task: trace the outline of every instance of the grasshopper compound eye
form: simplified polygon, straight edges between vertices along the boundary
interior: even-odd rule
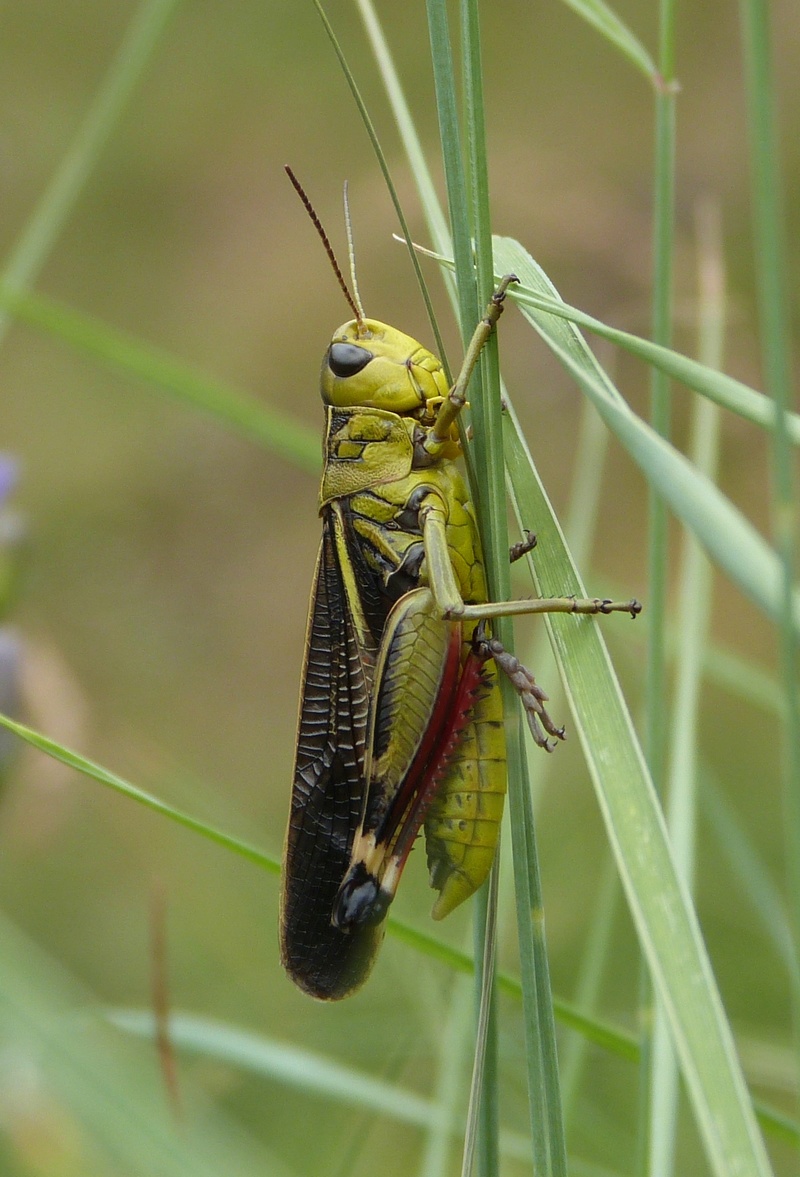
[[[355,344],[345,343],[335,343],[329,348],[327,362],[331,371],[336,377],[345,378],[354,376],[363,370],[373,358],[373,354],[368,350]]]

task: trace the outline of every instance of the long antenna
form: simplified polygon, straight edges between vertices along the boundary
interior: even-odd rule
[[[320,237],[340,286],[348,303],[352,310],[360,329],[364,320],[364,314],[359,303],[353,296],[345,280],[328,237],[305,191],[289,165],[287,163],[285,170],[290,180],[305,208]]]
[[[358,320],[363,320],[364,314],[357,281],[354,240],[350,213],[348,187],[348,183],[345,179],[343,190],[344,213],[349,255],[350,273],[354,297],[360,312]]]

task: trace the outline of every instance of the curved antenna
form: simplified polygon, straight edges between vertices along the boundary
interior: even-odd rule
[[[331,244],[318,216],[302,186],[288,163],[284,169],[302,202],[321,239],[335,274],[346,299],[353,312],[360,329],[363,324],[364,315],[359,303],[355,300],[348,287],[338,263]]]
[[[365,318],[358,285],[356,272],[354,240],[350,213],[348,189],[348,183],[345,179],[343,190],[344,213],[349,255],[350,273],[354,297],[360,313],[357,317],[360,322]]]

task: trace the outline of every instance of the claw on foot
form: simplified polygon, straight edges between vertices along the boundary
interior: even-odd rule
[[[535,548],[537,544],[537,538],[536,534],[527,529],[524,529],[524,538],[512,545],[509,551],[509,555],[510,563],[514,563],[520,559]]]
[[[476,628],[473,641],[477,653],[484,657],[492,657],[499,669],[503,671],[519,695],[534,742],[546,751],[553,752],[558,741],[567,739],[564,726],[557,726],[545,707],[548,697],[546,693],[536,682],[531,672],[513,655],[509,653],[498,639],[487,637],[485,627],[482,621]]]

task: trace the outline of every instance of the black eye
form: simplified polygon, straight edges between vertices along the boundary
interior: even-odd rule
[[[333,343],[329,349],[327,361],[330,369],[335,376],[343,378],[353,376],[360,372],[369,362],[373,357],[372,353],[366,349],[351,343]]]

